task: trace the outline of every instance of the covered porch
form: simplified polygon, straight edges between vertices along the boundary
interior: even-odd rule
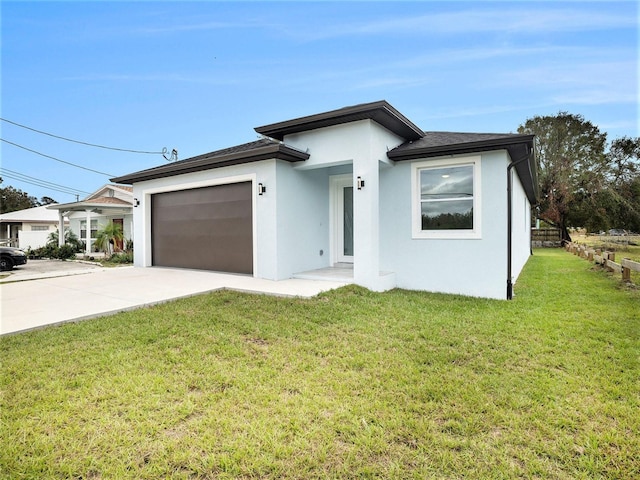
[[[106,201],[84,201],[50,206],[51,209],[58,210],[59,218],[58,231],[64,233],[63,218],[67,216],[70,220],[70,229],[81,241],[85,242],[85,256],[95,255],[92,248],[97,231],[101,225],[105,225],[111,221],[120,223],[123,231],[133,232],[132,206],[125,201],[115,198],[111,198]],[[59,246],[65,245],[65,234],[59,234]]]
[[[394,272],[380,271],[380,171],[392,168],[391,163],[382,159],[375,162],[365,161],[364,158],[357,157],[350,159],[327,161],[316,164],[297,165],[293,169],[302,174],[320,171],[325,182],[323,189],[323,203],[329,207],[329,213],[323,234],[329,234],[328,258],[324,267],[294,270],[291,277],[300,279],[337,281],[346,284],[358,284],[375,291],[384,291],[396,287],[396,277]]]

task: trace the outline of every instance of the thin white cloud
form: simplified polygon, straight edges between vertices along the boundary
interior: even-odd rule
[[[137,33],[148,34],[156,34],[179,33],[195,31],[202,31],[215,30],[246,27],[247,24],[214,21],[208,22],[189,23],[175,24],[168,24],[160,26],[156,26],[140,27],[135,30]]]
[[[626,89],[637,89],[637,64],[637,60],[621,61],[595,61],[577,62],[569,60],[562,62],[556,60],[551,63],[511,70],[504,74],[500,83],[504,85],[517,85],[534,88],[563,86],[570,85],[574,88],[599,86],[609,88],[614,91],[622,91]]]
[[[459,107],[443,108],[424,115],[424,119],[431,120],[446,119],[464,117],[478,117],[503,113],[523,111],[539,111],[543,109],[550,109],[565,110],[576,105],[587,106],[610,104],[631,104],[636,103],[637,99],[630,95],[613,93],[609,95],[601,91],[588,92],[584,92],[560,94],[543,97],[534,103],[516,101],[508,105],[492,105],[473,107]],[[620,122],[616,125],[612,124],[607,128],[620,128],[637,125],[629,122]]]
[[[441,109],[435,113],[429,114],[425,114],[423,118],[431,120],[464,117],[484,116],[494,114],[526,110],[532,107],[529,105],[490,105],[492,106],[480,107],[475,107],[471,108],[467,107],[457,107]]]
[[[582,58],[593,60],[600,58],[604,61],[610,61],[615,58],[636,58],[636,49],[618,49],[614,52],[609,48],[579,47],[573,46],[544,44],[533,46],[499,45],[491,45],[468,48],[454,49],[450,48],[440,49],[418,56],[414,56],[393,62],[395,68],[417,68],[427,66],[452,64],[450,65],[458,65],[462,62],[484,61],[493,59],[510,58],[517,60],[530,62],[535,58],[546,60],[550,58],[566,58],[572,62]]]
[[[232,85],[237,83],[236,79],[225,78],[218,75],[186,74],[148,73],[133,74],[124,73],[98,73],[63,77],[59,79],[64,81],[115,82],[162,82],[193,83],[217,85]]]
[[[393,88],[410,88],[422,86],[432,83],[432,78],[426,77],[390,76],[392,77],[380,77],[358,82],[353,85],[353,89],[370,89]]]
[[[604,30],[612,28],[637,28],[637,18],[629,14],[599,10],[587,9],[578,6],[574,8],[554,8],[548,4],[538,9],[524,8],[474,9],[428,14],[399,16],[383,20],[376,20],[367,22],[335,23],[328,26],[317,26],[313,28],[291,30],[289,34],[308,40],[318,40],[338,37],[389,34],[408,34],[415,35],[487,33],[515,33],[531,35],[552,32],[568,32]]]
[[[633,122],[631,121],[612,121],[610,122],[602,122],[597,125],[601,131],[624,130],[634,130],[636,135],[640,136],[640,130],[639,126],[638,121]]]
[[[638,101],[638,96],[634,93],[605,89],[593,90],[573,91],[552,96],[553,102],[560,105],[587,105],[628,104],[636,104]]]

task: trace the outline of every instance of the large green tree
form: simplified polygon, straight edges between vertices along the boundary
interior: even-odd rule
[[[535,143],[539,169],[538,174],[541,194],[540,207],[540,218],[560,228],[564,239],[569,240],[568,226],[584,226],[585,214],[597,206],[598,198],[607,187],[608,158],[605,152],[607,135],[581,116],[564,112],[551,116],[536,116],[529,119],[517,129],[519,133],[535,135]]]
[[[36,197],[30,196],[23,191],[10,186],[5,187],[0,187],[0,213],[6,213],[25,209],[35,207],[40,205]],[[2,182],[2,178],[0,178],[0,185]]]
[[[518,128],[519,133],[534,134],[539,168],[538,174],[541,194],[539,217],[562,229],[564,239],[570,240],[568,227],[585,227],[589,231],[606,230],[613,227],[636,231],[640,231],[640,138],[623,137],[615,140],[607,147],[606,133],[601,132],[597,127],[579,115],[562,112],[551,116],[534,116]]]
[[[612,222],[613,227],[626,229],[640,233],[640,137],[633,138],[623,137],[613,141],[608,151],[609,167],[609,183],[610,209],[609,218]]]
[[[11,186],[0,187],[0,213],[6,213],[31,208],[39,206],[52,204],[57,202],[56,200],[47,196],[43,196],[39,201],[35,196],[31,196],[24,192]],[[0,184],[2,184],[3,180],[0,176]]]

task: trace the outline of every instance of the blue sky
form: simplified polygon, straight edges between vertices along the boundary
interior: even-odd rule
[[[3,1],[0,7],[2,35],[2,76],[1,117],[39,130],[86,142],[126,149],[149,151],[177,148],[181,159],[257,139],[253,127],[384,98],[424,130],[478,132],[513,132],[530,117],[566,111],[584,116],[608,134],[609,139],[638,135],[638,6],[636,2],[295,2],[13,2]],[[59,159],[116,176],[166,163],[162,156],[127,153],[88,147],[48,137],[2,121],[0,138]],[[37,197],[47,195],[61,202],[75,201],[75,196],[6,177],[7,171],[91,193],[107,182],[109,177],[61,163],[1,142],[3,186],[11,185]]]

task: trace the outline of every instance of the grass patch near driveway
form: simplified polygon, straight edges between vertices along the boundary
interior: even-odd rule
[[[537,250],[517,283],[513,302],[395,290],[380,295],[352,285],[311,299],[289,299],[222,291],[94,320],[0,338],[2,369],[0,476],[4,478],[152,479],[257,478],[633,478],[640,476],[640,364],[640,295],[563,250]]]

